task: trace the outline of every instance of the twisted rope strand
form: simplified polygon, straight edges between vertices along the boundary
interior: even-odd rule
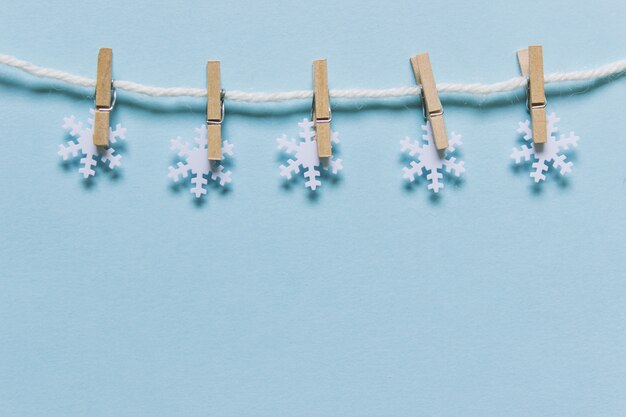
[[[95,80],[55,69],[42,67],[10,55],[0,54],[0,64],[9,66],[40,78],[52,79],[78,86],[95,88]],[[443,83],[437,84],[438,91],[448,93],[458,93],[476,95],[486,95],[512,91],[526,86],[527,80],[522,76],[505,81],[488,84],[474,83],[470,84],[454,83]],[[626,58],[618,61],[604,65],[594,69],[569,72],[558,72],[545,75],[544,79],[546,83],[555,83],[571,81],[591,81],[605,78],[620,74],[626,70]],[[205,97],[207,93],[206,88],[178,87],[161,87],[149,86],[129,81],[115,80],[113,83],[116,89],[122,90],[153,97]],[[311,99],[313,95],[312,90],[302,90],[270,93],[262,92],[247,92],[228,89],[225,93],[225,100],[253,103],[278,102],[299,99]],[[421,90],[420,86],[380,89],[336,89],[330,90],[330,96],[334,98],[353,99],[368,99],[415,96],[419,95]]]

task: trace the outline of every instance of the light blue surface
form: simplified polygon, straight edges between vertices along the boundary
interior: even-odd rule
[[[203,118],[204,100],[162,99],[149,102],[120,92],[114,119],[129,128],[119,178],[99,172],[91,187],[84,186],[75,168],[64,170],[55,151],[66,138],[61,126],[64,115],[87,118],[92,92],[40,81],[2,67],[0,71],[0,214],[0,416],[7,417],[393,416],[496,417],[620,416],[626,414],[626,122],[626,80],[552,90],[549,108],[559,114],[563,131],[575,130],[581,138],[572,175],[563,183],[552,177],[539,189],[532,188],[528,169],[513,170],[508,154],[517,143],[515,127],[526,116],[523,92],[465,106],[465,98],[444,98],[448,127],[464,135],[465,180],[432,199],[423,184],[408,190],[401,178],[400,139],[417,136],[422,113],[416,101],[334,102],[333,127],[341,133],[345,169],[337,185],[324,184],[313,200],[301,184],[285,188],[278,173],[277,135],[298,133],[296,123],[310,112],[307,100],[284,105],[227,105],[225,136],[235,143],[234,182],[228,194],[212,190],[199,206],[185,187],[175,193],[165,175],[173,159],[168,140],[178,135],[190,140]],[[331,88],[382,88],[414,84],[407,58],[427,49],[440,82],[497,82],[518,75],[514,50],[537,42],[544,45],[546,72],[586,69],[626,57],[625,2],[516,1],[273,2],[138,2],[114,1],[46,3],[27,0],[0,7],[0,51],[43,65],[94,77],[98,47],[113,47],[115,78],[162,86],[203,86],[206,59],[221,59],[223,88],[250,91],[280,91],[310,88],[312,59],[328,57]]]

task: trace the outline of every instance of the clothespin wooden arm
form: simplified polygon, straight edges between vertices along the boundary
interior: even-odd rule
[[[522,75],[528,78],[527,101],[532,123],[533,141],[536,144],[541,144],[547,142],[547,127],[546,106],[547,102],[545,94],[545,88],[543,64],[542,46],[528,46],[530,48],[518,51],[518,61]]]
[[[314,126],[316,133],[316,138],[318,149],[318,157],[332,157],[331,130],[331,114],[329,93],[327,73],[327,61],[323,59],[314,61],[313,66],[313,73],[314,93],[312,115]]]
[[[423,53],[415,56],[410,59],[417,84],[421,84],[422,90],[421,94],[423,103],[424,115],[430,122],[431,128],[436,149],[443,150],[448,147],[448,140],[443,115],[443,108],[437,92],[436,85],[428,53]]]
[[[110,112],[113,106],[111,94],[112,88],[112,49],[108,48],[100,48],[98,56],[98,62],[95,97],[95,104],[93,134],[93,143],[97,146],[109,146],[109,141]]]
[[[221,125],[223,121],[224,113],[224,108],[223,95],[221,89],[220,61],[207,61],[207,107],[206,111],[207,121],[208,155],[208,160],[218,161],[222,160],[222,144]]]

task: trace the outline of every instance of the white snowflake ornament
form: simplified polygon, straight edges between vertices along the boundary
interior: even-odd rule
[[[313,129],[314,123],[306,118],[298,124],[301,130],[298,136],[303,140],[288,139],[286,135],[277,138],[278,149],[282,150],[286,153],[295,156],[295,159],[289,159],[286,164],[280,166],[280,175],[290,180],[293,174],[298,174],[301,167],[303,170],[303,175],[307,180],[304,185],[309,189],[313,190],[322,185],[320,180],[321,172],[316,168],[321,165],[323,169],[329,171],[333,174],[337,174],[343,167],[341,159],[327,158],[323,161],[319,159],[315,130]],[[339,143],[339,136],[337,132],[332,132],[330,140],[334,143]]]
[[[208,192],[204,187],[208,182],[208,176],[222,187],[231,182],[232,171],[226,171],[223,164],[219,161],[211,161],[208,159],[207,138],[207,126],[203,124],[200,128],[194,129],[198,135],[194,140],[195,145],[185,142],[179,137],[171,140],[171,150],[176,151],[179,157],[184,159],[185,163],[179,161],[176,167],[170,166],[168,175],[174,182],[178,182],[181,178],[187,178],[191,171],[192,176],[190,182],[195,185],[190,188],[190,192],[194,194],[197,199]],[[233,145],[225,139],[222,144],[222,153],[224,157],[233,155]]]
[[[412,140],[408,137],[401,141],[401,152],[407,153],[412,157],[417,156],[417,161],[411,161],[410,166],[403,168],[403,177],[413,183],[416,176],[422,176],[425,170],[427,173],[426,178],[429,180],[428,189],[436,193],[445,186],[442,181],[443,177],[442,169],[445,168],[446,172],[451,172],[458,177],[465,171],[464,162],[458,162],[454,156],[449,155],[455,151],[457,146],[462,145],[461,135],[452,132],[448,141],[448,147],[446,151],[438,151],[435,145],[429,120],[421,127],[424,132],[422,138],[424,143],[418,140]]]
[[[572,131],[567,135],[561,133],[557,140],[556,134],[558,130],[557,124],[560,120],[555,113],[551,113],[547,118],[547,140],[544,144],[536,145],[532,140],[533,135],[530,121],[520,122],[517,132],[523,134],[523,139],[529,142],[531,146],[523,145],[519,148],[513,148],[511,157],[518,165],[522,160],[528,161],[533,158],[532,168],[535,170],[530,173],[536,184],[537,183],[546,179],[545,173],[549,168],[548,163],[552,162],[553,168],[558,169],[561,175],[571,172],[573,164],[571,161],[565,162],[566,156],[560,153],[561,150],[568,150],[570,145],[577,148],[577,143],[580,138]]]
[[[63,129],[67,130],[74,139],[66,142],[66,145],[60,144],[58,154],[66,161],[69,156],[76,157],[80,151],[82,157],[80,161],[81,166],[78,171],[86,178],[95,175],[95,169],[91,169],[97,165],[96,157],[99,157],[101,162],[108,165],[109,169],[114,169],[120,165],[122,156],[114,153],[117,152],[111,147],[104,147],[101,152],[97,146],[93,144],[93,120],[94,110],[90,109],[91,116],[88,120],[87,126],[84,126],[82,122],[78,122],[74,116],[64,118]],[[109,143],[116,143],[118,139],[124,140],[127,129],[118,124],[114,129],[109,128]]]

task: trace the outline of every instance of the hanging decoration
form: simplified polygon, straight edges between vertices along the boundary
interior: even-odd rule
[[[428,52],[411,57],[411,62],[416,82],[422,85],[422,106],[426,123],[422,128],[424,132],[422,138],[425,143],[421,145],[420,141],[411,141],[408,137],[401,141],[401,152],[406,152],[412,157],[417,156],[417,161],[412,161],[409,167],[403,168],[403,177],[413,182],[416,176],[421,176],[427,171],[426,177],[429,182],[427,188],[436,194],[445,185],[440,181],[443,177],[442,168],[459,176],[465,169],[462,162],[456,162],[456,158],[449,155],[456,151],[456,146],[461,145],[461,136],[453,133],[449,140],[447,134],[443,115],[444,111],[439,98]]]
[[[408,167],[403,167],[403,177],[411,182],[415,182],[416,176],[421,176],[426,172],[426,178],[429,182],[427,188],[437,194],[440,189],[444,187],[442,169],[449,173],[452,172],[457,178],[465,171],[464,162],[458,162],[456,158],[449,155],[455,152],[456,148],[462,144],[461,135],[452,132],[448,141],[448,146],[446,151],[438,151],[435,145],[432,131],[429,120],[426,124],[421,126],[424,132],[422,137],[423,143],[418,140],[412,140],[408,137],[401,141],[401,152],[408,154],[412,157],[416,157],[417,161],[411,161]]]
[[[114,131],[110,129],[110,114],[115,106],[116,94],[112,80],[112,50],[108,48],[100,48],[98,56],[98,63],[95,96],[95,108],[91,109],[87,127],[83,127],[82,122],[77,122],[74,116],[64,119],[64,127],[75,140],[68,141],[65,146],[60,144],[58,155],[67,160],[69,155],[76,157],[80,151],[83,156],[80,160],[81,166],[78,171],[86,178],[96,175],[93,167],[98,163],[94,158],[100,156],[101,163],[108,163],[109,169],[113,169],[120,165],[121,155],[116,155],[114,149],[109,147],[109,143],[116,143],[117,139],[125,139],[125,130],[119,123]]]
[[[77,121],[74,116],[64,118],[63,128],[74,138],[64,144],[59,145],[58,155],[65,161],[70,157],[77,157],[80,153],[82,156],[78,172],[83,174],[84,179],[95,175],[95,170],[93,169],[97,164],[97,158],[110,169],[114,169],[120,165],[122,156],[116,153],[115,149],[109,146],[96,146],[93,141],[94,119],[95,110],[91,109],[86,127],[82,122]],[[106,142],[115,144],[119,140],[125,140],[126,129],[117,123],[115,130],[108,128],[109,133]]]
[[[342,160],[334,157],[332,144],[339,143],[339,135],[331,130],[331,111],[330,98],[355,99],[421,96],[425,120],[421,140],[412,140],[408,137],[401,141],[401,152],[415,158],[403,171],[405,179],[412,181],[425,174],[429,189],[436,193],[443,188],[444,172],[459,176],[466,170],[464,164],[454,153],[461,144],[461,135],[454,133],[447,135],[439,93],[455,93],[485,95],[512,91],[523,87],[527,88],[527,102],[530,119],[520,123],[517,131],[527,143],[513,149],[511,157],[517,164],[533,160],[531,176],[536,183],[545,180],[550,164],[562,175],[571,172],[573,164],[563,152],[577,146],[579,138],[574,132],[563,134],[558,132],[559,117],[546,113],[545,83],[606,79],[613,80],[626,72],[626,59],[589,70],[543,74],[543,51],[541,46],[530,46],[517,54],[522,76],[491,84],[436,84],[427,52],[410,59],[418,86],[370,90],[365,89],[329,90],[326,59],[313,62],[313,90],[267,93],[246,92],[220,89],[220,61],[208,61],[207,66],[207,88],[156,87],[112,79],[112,51],[108,48],[99,49],[96,80],[49,68],[44,68],[8,55],[0,54],[0,63],[39,77],[62,81],[74,85],[95,88],[95,106],[85,125],[72,116],[65,118],[63,126],[73,138],[59,147],[58,155],[65,160],[81,155],[79,171],[86,179],[95,175],[95,168],[99,161],[110,169],[118,168],[122,157],[109,145],[125,139],[126,129],[119,123],[113,130],[110,126],[110,114],[115,106],[117,89],[155,97],[207,97],[206,123],[195,131],[199,134],[191,145],[178,138],[171,140],[171,147],[183,161],[169,167],[169,177],[176,182],[191,175],[191,192],[198,198],[205,194],[209,177],[222,187],[231,182],[232,173],[226,169],[221,158],[233,156],[233,145],[222,139],[221,127],[224,117],[224,100],[255,103],[274,102],[298,99],[312,99],[311,117],[299,123],[299,139],[288,139],[286,134],[277,139],[278,148],[292,157],[280,166],[280,175],[289,180],[302,169],[306,188],[315,190],[322,185],[323,170],[335,175],[343,169]]]
[[[528,79],[527,86],[527,101],[528,109],[531,119],[520,123],[517,132],[523,134],[523,139],[531,143],[531,146],[523,145],[518,149],[514,147],[511,156],[517,165],[523,160],[528,161],[532,158],[535,162],[531,163],[533,170],[530,175],[536,183],[546,179],[545,173],[549,170],[547,163],[552,162],[553,167],[559,170],[561,175],[571,172],[572,162],[565,162],[566,157],[559,152],[567,149],[571,146],[576,147],[579,139],[572,131],[569,135],[560,135],[560,139],[556,139],[557,128],[556,124],[559,120],[555,114],[546,115],[547,102],[545,92],[543,66],[543,51],[541,46],[534,45],[519,51],[517,55],[521,73]]]
[[[553,168],[558,169],[560,174],[564,175],[571,172],[573,164],[571,161],[565,162],[566,156],[559,152],[563,150],[568,150],[570,146],[577,147],[579,138],[573,131],[568,134],[560,134],[557,139],[558,128],[557,124],[560,120],[555,113],[551,113],[547,118],[547,136],[545,142],[538,144],[533,141],[534,137],[530,119],[519,123],[518,133],[523,134],[523,139],[531,145],[523,145],[519,148],[513,148],[511,156],[517,165],[524,161],[528,161],[533,160],[532,167],[534,170],[529,174],[534,180],[537,183],[546,179],[545,173],[549,170],[548,164],[552,163]]]
[[[172,166],[169,167],[168,177],[177,183],[181,178],[187,178],[191,172],[191,177],[190,181],[194,186],[190,188],[190,192],[194,194],[197,199],[208,192],[205,187],[208,183],[208,177],[217,184],[222,187],[231,182],[232,172],[226,170],[222,162],[209,160],[207,156],[208,148],[207,126],[203,125],[195,130],[198,136],[194,138],[195,145],[185,142],[179,137],[171,140],[171,150],[177,152],[178,157],[184,159],[184,162],[178,162],[176,167]],[[222,141],[221,150],[222,155],[233,156],[233,145],[226,140]]]
[[[293,174],[299,174],[301,167],[303,171],[303,176],[306,180],[305,187],[313,190],[322,185],[321,180],[321,172],[317,169],[319,167],[333,174],[336,174],[343,169],[342,160],[333,157],[321,158],[318,155],[318,144],[316,138],[316,134],[313,129],[314,123],[306,118],[298,124],[301,130],[299,133],[300,141],[293,138],[289,139],[285,134],[277,139],[278,149],[284,151],[284,153],[295,156],[295,159],[290,158],[285,165],[280,165],[280,175],[290,180]],[[331,143],[339,144],[339,134],[336,132],[332,132],[330,137]]]

